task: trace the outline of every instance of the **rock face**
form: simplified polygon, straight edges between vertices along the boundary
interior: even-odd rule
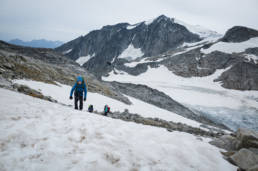
[[[236,26],[232,28],[227,31],[225,35],[221,40],[224,42],[242,42],[254,37],[258,37],[258,31],[254,29],[249,28],[240,26]]]
[[[104,26],[102,29],[93,31],[83,37],[80,37],[61,46],[55,49],[59,52],[65,52],[71,50],[70,52],[65,55],[69,56],[71,59],[75,60],[81,56],[86,56],[90,55],[93,56],[84,66],[90,71],[98,75],[102,74],[108,71],[108,67],[106,65],[106,61],[115,61],[118,56],[126,49],[131,45],[132,46],[137,49],[140,49],[145,56],[151,56],[160,54],[170,49],[174,49],[181,45],[185,42],[194,42],[202,40],[198,35],[190,32],[187,28],[182,25],[176,23],[174,20],[163,15],[161,15],[151,22],[150,23],[144,22],[139,23],[134,25],[133,26],[127,23],[122,23],[110,26]]]

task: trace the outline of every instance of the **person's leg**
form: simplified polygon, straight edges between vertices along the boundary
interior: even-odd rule
[[[80,110],[84,109],[83,108],[83,96],[80,96],[80,100],[79,98],[80,102]]]
[[[75,109],[78,109],[78,96],[76,94],[74,98],[75,105]]]

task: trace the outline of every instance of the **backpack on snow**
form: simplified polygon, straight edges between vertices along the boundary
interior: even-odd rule
[[[89,105],[88,110],[88,112],[92,113],[93,111],[93,105]]]

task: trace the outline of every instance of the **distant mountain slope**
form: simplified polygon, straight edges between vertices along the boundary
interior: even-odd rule
[[[10,40],[9,43],[12,44],[17,45],[30,47],[45,48],[55,48],[62,45],[64,43],[60,41],[53,41],[42,39],[37,40],[25,41],[18,39],[12,39],[14,40]]]
[[[65,44],[57,48],[55,50],[67,55],[72,59],[77,61],[84,66],[90,71],[98,75],[102,75],[111,69],[106,64],[107,60],[112,63],[118,60],[132,60],[143,57],[158,55],[169,50],[175,49],[181,46],[185,43],[194,43],[203,40],[208,35],[216,35],[216,33],[211,31],[203,30],[198,26],[183,25],[179,20],[177,20],[162,15],[152,20],[142,22],[132,25],[125,23],[121,23],[113,25],[104,26],[102,29],[93,31],[83,37],[80,37]],[[207,35],[203,33],[208,32]]]

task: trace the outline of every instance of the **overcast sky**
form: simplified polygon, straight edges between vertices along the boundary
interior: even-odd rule
[[[201,25],[223,34],[229,28],[235,25],[242,25],[258,29],[258,0],[90,0],[4,0],[0,0],[0,20],[1,24],[0,31],[0,39],[7,40],[18,38],[25,40],[39,39],[42,38],[53,40],[69,41],[81,35],[86,35],[90,30],[99,29],[105,25],[110,25],[122,22],[136,23],[142,21],[154,18],[164,13],[167,17],[174,17],[187,23],[197,25]]]

